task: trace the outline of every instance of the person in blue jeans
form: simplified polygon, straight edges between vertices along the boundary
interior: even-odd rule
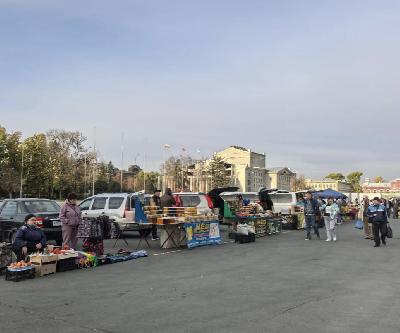
[[[311,240],[311,228],[313,228],[318,238],[320,240],[320,236],[318,226],[316,223],[316,217],[319,212],[319,206],[318,202],[314,197],[313,199],[313,195],[309,190],[305,195],[304,206],[304,210],[306,229],[307,234],[306,236],[306,240]]]
[[[376,197],[373,200],[373,204],[369,206],[367,214],[369,218],[370,223],[372,223],[373,235],[374,235],[375,247],[380,247],[381,241],[383,245],[386,245],[387,227],[388,222],[388,218],[385,206],[381,202],[380,198]]]

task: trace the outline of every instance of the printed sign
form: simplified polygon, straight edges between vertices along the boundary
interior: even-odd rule
[[[222,242],[220,235],[219,223],[215,221],[216,222],[201,222],[185,223],[185,227],[187,240],[187,244],[188,248],[192,248],[200,246],[209,245],[221,244]]]

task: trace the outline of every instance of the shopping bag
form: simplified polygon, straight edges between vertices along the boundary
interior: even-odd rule
[[[359,220],[358,219],[355,223],[355,228],[360,229],[358,230],[363,230],[363,225],[364,225],[363,221]]]
[[[387,224],[387,238],[393,238],[393,233],[391,228],[389,224]]]
[[[238,224],[237,227],[237,234],[247,235],[249,234],[248,225],[246,224]]]

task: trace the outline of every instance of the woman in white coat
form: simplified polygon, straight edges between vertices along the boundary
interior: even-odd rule
[[[326,229],[327,237],[326,241],[328,242],[337,240],[336,230],[336,226],[338,217],[340,210],[339,206],[335,203],[333,198],[329,198],[327,204],[322,205],[320,209],[323,214]]]

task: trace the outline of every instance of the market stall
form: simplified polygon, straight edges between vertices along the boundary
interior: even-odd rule
[[[147,224],[154,224],[161,232],[160,243],[162,248],[178,248],[184,246],[191,248],[207,245],[221,244],[222,242],[220,235],[218,216],[211,213],[199,215],[196,207],[171,207],[162,209],[155,206],[144,206],[144,215],[147,217],[142,221]]]

